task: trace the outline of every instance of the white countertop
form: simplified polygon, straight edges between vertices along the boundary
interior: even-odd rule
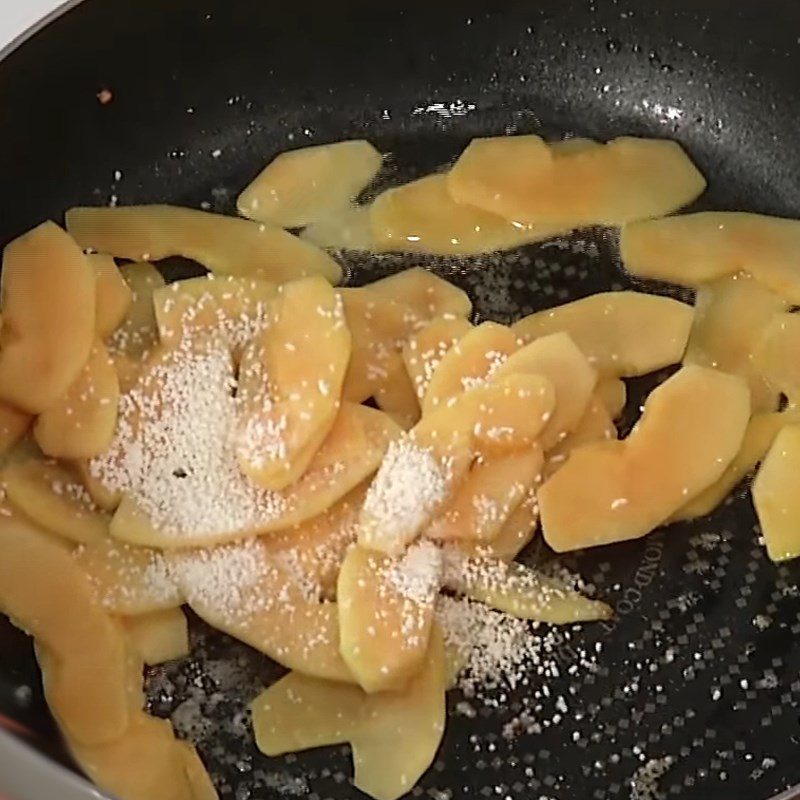
[[[0,0],[0,50],[41,19],[64,4],[64,0]]]

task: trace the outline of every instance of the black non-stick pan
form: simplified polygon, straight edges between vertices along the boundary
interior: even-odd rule
[[[175,202],[233,213],[233,197],[272,155],[287,148],[363,136],[389,154],[384,186],[442,167],[475,135],[523,132],[608,138],[626,133],[679,139],[710,180],[700,206],[800,216],[800,4],[794,0],[534,0],[526,3],[279,3],[250,0],[85,0],[7,55],[0,65],[0,244],[75,204]],[[653,797],[766,799],[800,781],[800,574],[796,565],[773,566],[765,556],[751,504],[742,487],[734,500],[696,524],[675,524],[637,543],[607,547],[566,560],[616,607],[615,620],[571,632],[558,648],[565,665],[577,650],[601,648],[596,667],[550,680],[569,706],[556,723],[554,708],[529,705],[536,679],[495,708],[465,713],[464,698],[452,692],[450,722],[438,760],[413,794],[423,797],[588,800]],[[224,799],[251,800],[296,796],[319,800],[355,798],[346,751],[334,749],[269,760],[256,751],[244,711],[249,700],[281,670],[247,648],[192,622],[195,652],[189,661],[157,669],[147,678],[153,713],[172,716],[180,734],[195,736]],[[343,257],[355,284],[417,262],[438,270],[471,291],[480,317],[504,320],[629,281],[618,266],[614,235],[592,230],[568,241],[467,260]],[[34,730],[41,748],[67,763],[41,697],[29,640],[4,622],[0,624],[0,713]],[[628,425],[651,381],[632,385]],[[504,737],[505,723],[527,709],[530,724]],[[534,545],[528,559],[549,558],[542,545]]]

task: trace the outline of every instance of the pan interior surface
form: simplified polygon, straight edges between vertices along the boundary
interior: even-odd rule
[[[674,138],[682,142],[710,181],[698,208],[738,209],[800,217],[800,157],[797,152],[795,111],[800,105],[800,10],[794,2],[550,0],[483,11],[351,3],[305,5],[302,9],[239,1],[85,0],[0,64],[0,209],[0,240],[4,243],[48,216],[58,220],[69,205],[169,201],[231,213],[236,194],[272,155],[285,149],[351,137],[365,137],[390,156],[381,185],[398,183],[449,164],[473,135],[534,132],[557,138],[574,134],[604,139],[629,134]],[[765,798],[800,781],[800,638],[800,573],[794,564],[776,566],[768,561],[745,486],[708,518],[674,525],[637,542],[597,549],[558,560],[583,576],[616,611],[614,620],[553,635],[547,656],[553,675],[530,674],[527,684],[487,703],[451,692],[445,745],[414,795],[435,798]],[[347,747],[266,760],[254,747],[246,706],[281,670],[254,652],[193,620],[193,657],[152,671],[147,680],[152,712],[171,717],[180,734],[195,738],[224,798],[306,797],[323,800],[352,797]],[[479,318],[504,322],[587,294],[633,285],[619,267],[614,234],[596,230],[503,254],[465,259],[342,255],[353,285],[421,263],[470,291]],[[56,737],[41,698],[29,643],[3,621],[0,625],[0,712],[36,729],[53,750]],[[655,379],[631,382],[624,434]],[[525,554],[532,564],[551,558],[539,542]]]

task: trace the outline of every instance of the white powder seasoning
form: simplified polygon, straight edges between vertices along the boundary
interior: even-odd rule
[[[446,646],[452,647],[465,661],[465,666],[460,675],[458,685],[469,696],[473,696],[481,689],[490,689],[505,685],[513,689],[518,685],[525,672],[526,651],[530,644],[531,629],[529,623],[491,609],[481,603],[464,598],[442,596],[437,600],[436,617],[442,629]]]
[[[404,555],[388,572],[388,577],[394,589],[403,597],[421,603],[431,603],[440,590],[443,565],[442,550],[431,541],[420,541],[410,546]]]
[[[666,756],[658,759],[650,759],[640,767],[636,771],[630,780],[630,800],[655,800],[663,796],[659,789],[659,782],[675,762],[675,758],[671,756]]]
[[[274,610],[290,612],[322,601],[322,591],[316,571],[301,558],[297,549],[289,549],[273,552],[261,539],[255,538],[237,543],[210,548],[174,552],[169,558],[170,573],[183,592],[189,604],[219,620],[222,625],[245,624],[260,614]]]
[[[179,538],[183,535],[243,531],[275,519],[285,511],[285,502],[281,495],[258,488],[243,475],[236,459],[235,440],[238,418],[233,363],[227,346],[219,339],[211,337],[200,341],[185,337],[178,347],[153,362],[142,380],[120,399],[120,412],[116,434],[108,453],[90,462],[91,473],[108,489],[124,493],[148,516],[152,524],[163,533]]]
[[[51,483],[50,487],[55,494],[63,497],[64,495],[87,511],[92,512],[99,511],[88,492],[83,485],[71,482],[65,483],[59,481],[55,481]]]
[[[431,450],[420,446],[410,436],[404,436],[390,444],[377,474],[368,491],[363,508],[359,537],[362,544],[380,549],[392,555],[399,555],[407,543],[415,538],[432,513],[445,500],[447,488],[447,477]]]
[[[240,543],[207,549],[200,549],[176,554],[171,558],[170,567],[177,583],[181,586],[189,604],[198,604],[215,612],[227,623],[245,620],[266,609],[271,598],[262,592],[256,591],[269,570],[261,543],[257,540],[249,540]]]
[[[174,295],[163,302],[164,311],[169,312],[177,302],[182,306],[181,318],[175,329],[166,329],[167,336],[195,335],[199,326],[207,329],[214,335],[220,337],[232,348],[242,348],[268,325],[270,308],[268,303],[262,300],[249,302],[244,294],[248,291],[248,285],[241,279],[209,275],[206,279],[210,284],[214,284],[216,291],[209,291],[196,296],[183,294],[181,282],[170,284],[169,289]],[[230,303],[237,299],[241,300],[244,310],[237,314],[228,313],[220,304]],[[249,291],[260,292],[257,282],[250,282]]]
[[[88,575],[99,602],[113,612],[120,610],[120,605],[134,606],[138,604],[162,604],[179,603],[181,599],[180,592],[171,572],[167,560],[160,551],[135,548],[123,543],[118,543],[106,554],[120,578],[116,584],[110,586],[99,580],[89,571]],[[87,548],[83,544],[75,550],[74,554],[78,559]]]
[[[550,571],[549,576],[535,569],[528,568],[514,562],[510,564],[490,557],[467,557],[457,546],[447,545],[442,548],[443,567],[441,583],[449,589],[464,594],[469,594],[476,589],[482,589],[500,597],[513,598],[518,595],[526,597],[528,605],[533,606],[535,597],[537,606],[542,612],[552,603],[569,599],[572,593],[585,588],[581,579],[565,570]]]
[[[561,663],[558,654],[563,643],[571,638],[568,629],[538,625],[490,608],[482,603],[466,598],[456,598],[441,594],[436,601],[436,617],[442,629],[446,646],[453,649],[465,663],[458,677],[457,686],[469,697],[476,698],[491,706],[501,704],[506,692],[535,682],[538,693],[549,696],[548,678],[558,678],[563,670],[575,675],[580,669],[593,670],[596,666],[596,656],[580,648],[575,649],[574,663]],[[524,723],[529,733],[536,729],[530,720]]]
[[[504,364],[508,357],[505,353],[498,351],[487,351],[485,355],[486,369],[482,374],[475,376],[466,376],[462,378],[461,383],[462,389],[466,391],[486,385],[497,370]],[[453,404],[456,398],[451,398],[447,404],[449,406]]]

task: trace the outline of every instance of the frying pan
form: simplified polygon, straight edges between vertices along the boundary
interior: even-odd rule
[[[624,133],[678,139],[711,181],[699,206],[800,216],[800,161],[796,121],[800,102],[800,5],[794,0],[541,0],[525,3],[305,3],[300,6],[238,0],[84,0],[6,56],[0,67],[0,242],[4,243],[46,218],[58,219],[70,205],[168,201],[232,212],[234,195],[277,151],[349,137],[366,137],[390,155],[382,186],[444,166],[475,135],[522,132],[607,138]],[[413,794],[424,797],[527,798],[769,798],[800,781],[800,594],[797,565],[772,565],[765,557],[751,504],[743,490],[709,518],[664,529],[642,541],[590,551],[567,559],[617,609],[614,621],[571,632],[558,657],[601,643],[598,667],[550,682],[570,701],[561,721],[506,739],[503,725],[524,708],[528,689],[511,694],[501,708],[463,715],[463,697],[450,693],[451,718],[439,758]],[[193,622],[192,658],[154,670],[147,680],[152,712],[172,716],[180,733],[195,736],[223,797],[241,800],[294,796],[333,800],[354,797],[346,750],[332,749],[266,760],[255,750],[244,710],[258,690],[281,670],[251,650]],[[343,256],[354,284],[420,262],[470,289],[480,317],[502,321],[596,291],[631,284],[619,267],[613,234],[592,230],[566,241],[470,260]],[[20,740],[0,737],[0,789],[30,800],[88,797],[74,775],[44,704],[29,640],[5,622],[0,624],[0,713],[27,727],[50,767]],[[632,383],[628,428],[652,380]],[[526,559],[548,559],[544,546],[536,543]],[[168,264],[170,275],[186,274],[190,265]],[[536,712],[552,723],[552,708]],[[664,774],[648,785],[647,771]]]

